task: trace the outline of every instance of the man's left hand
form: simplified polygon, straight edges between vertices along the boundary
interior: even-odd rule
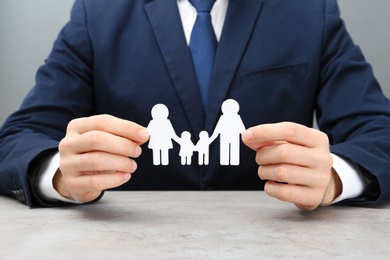
[[[313,210],[319,206],[331,203],[342,191],[342,184],[340,179],[332,167],[333,163],[329,148],[329,141],[327,135],[321,131],[298,124],[287,122],[281,123],[259,125],[248,129],[242,133],[242,140],[247,146],[256,151],[256,161],[259,165],[258,174],[261,179],[267,180],[264,189],[267,194],[280,200],[294,203],[299,208],[303,210]]]

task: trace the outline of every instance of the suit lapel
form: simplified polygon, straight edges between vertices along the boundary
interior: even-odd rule
[[[220,41],[218,45],[214,66],[213,76],[212,77],[210,98],[206,120],[205,129],[210,133],[212,132],[220,113],[221,106],[222,102],[226,99],[229,88],[243,54],[250,39],[253,29],[258,17],[264,0],[230,0]]]
[[[177,93],[186,112],[189,121],[192,127],[193,133],[197,135],[204,127],[204,117],[202,107],[199,107],[202,103],[190,52],[186,41],[179,14],[176,0],[155,0],[146,4],[145,8],[158,43]]]

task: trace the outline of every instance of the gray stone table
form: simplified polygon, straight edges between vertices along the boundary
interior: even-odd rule
[[[390,259],[390,205],[378,205],[374,207],[352,207],[336,206],[324,207],[311,212],[304,212],[297,209],[292,205],[269,197],[264,192],[205,192],[107,192],[100,202],[90,205],[49,208],[29,208],[12,199],[0,197],[0,259],[168,259],[341,259]]]

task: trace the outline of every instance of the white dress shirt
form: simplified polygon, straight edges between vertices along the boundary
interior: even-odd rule
[[[333,167],[340,177],[343,186],[342,193],[332,204],[345,199],[356,198],[362,194],[364,190],[364,183],[358,168],[353,164],[336,155],[332,154],[333,162]],[[55,174],[59,166],[60,160],[60,155],[57,153],[48,158],[46,162],[42,165],[41,170],[38,176],[38,192],[42,199],[54,201],[57,200],[73,203],[79,203],[61,196],[54,188],[52,181]],[[177,0],[177,3],[187,43],[189,46],[190,35],[197,16],[196,10],[188,0]],[[228,0],[216,0],[216,1],[211,11],[212,23],[218,42],[220,38],[228,6]]]

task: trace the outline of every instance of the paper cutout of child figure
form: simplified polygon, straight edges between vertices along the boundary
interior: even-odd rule
[[[172,149],[173,147],[172,139],[179,143],[179,138],[176,134],[174,129],[169,119],[168,120],[169,110],[165,105],[161,104],[156,104],[151,111],[152,119],[149,123],[147,127],[150,137],[148,147],[153,150],[153,165],[169,165],[169,149]]]
[[[210,141],[207,131],[201,131],[199,135],[199,140],[196,145],[195,148],[196,151],[198,151],[198,164],[201,165],[208,165],[209,163],[209,146],[211,142]]]
[[[181,158],[181,164],[184,165],[191,165],[192,158],[195,147],[191,140],[191,136],[190,132],[186,131],[184,131],[183,133],[182,131],[181,137],[179,141],[180,147],[179,155]]]
[[[241,118],[238,114],[239,110],[239,106],[238,102],[232,99],[228,99],[222,103],[221,109],[223,113],[219,119],[213,133],[210,138],[210,143],[216,139],[219,134],[220,136],[220,165],[239,165],[240,161],[240,134],[246,129],[243,123]]]

